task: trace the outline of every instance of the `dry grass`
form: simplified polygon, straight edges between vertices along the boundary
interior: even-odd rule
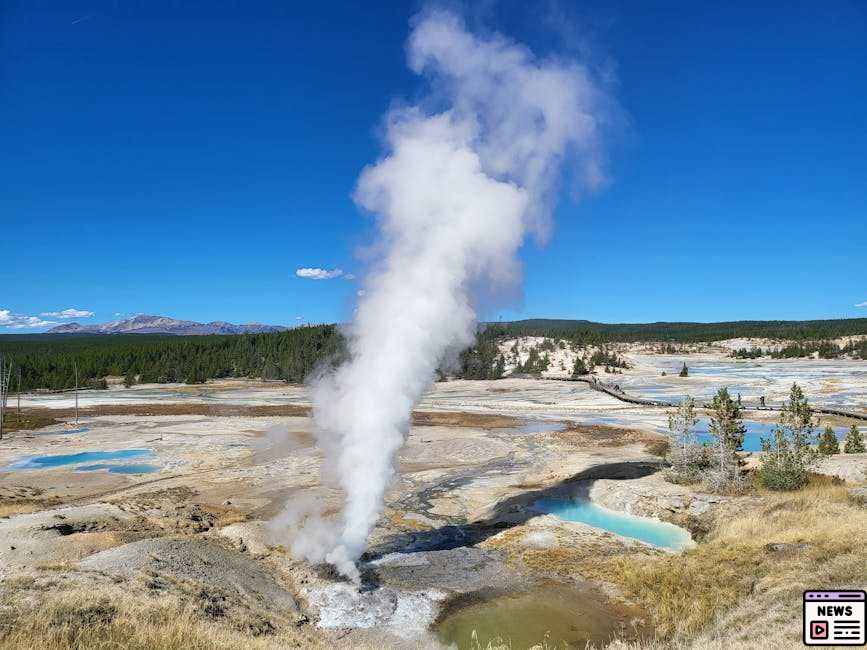
[[[81,586],[49,591],[42,582],[23,577],[2,586],[15,589],[15,597],[8,597],[8,590],[0,599],[0,647],[4,650],[209,650],[284,650],[288,648],[320,649],[349,648],[353,650],[380,650],[389,644],[373,640],[357,641],[326,634],[310,625],[282,624],[272,627],[255,618],[226,621],[219,613],[219,602],[203,593],[198,599],[160,592],[157,596],[132,589],[130,584]],[[415,643],[407,642],[400,645],[408,650],[432,650],[431,638],[427,637]]]
[[[55,497],[46,497],[44,489],[28,485],[6,483],[8,484],[0,485],[0,518],[10,517],[14,515],[36,512],[55,506],[61,501]]]
[[[4,518],[19,514],[23,514],[37,512],[43,510],[53,505],[44,501],[30,500],[11,500],[9,501],[0,501],[0,518]]]
[[[700,546],[682,554],[654,561],[643,558],[616,558],[582,570],[622,586],[653,615],[659,637],[684,647],[758,647],[757,639],[777,638],[775,647],[799,647],[800,593],[806,588],[863,587],[867,579],[867,510],[848,499],[846,488],[823,481],[812,484],[799,493],[767,494],[761,501],[722,519]],[[773,550],[769,545],[789,545]]]
[[[140,594],[136,598],[118,587],[101,586],[86,589],[82,587],[42,595],[35,601],[19,595],[0,612],[0,646],[9,650],[114,649],[123,648],[133,650],[202,650],[284,648],[289,647],[320,647],[316,639],[292,626],[287,626],[274,630],[267,627],[240,629],[209,618],[202,604],[168,595],[155,597]]]
[[[665,458],[671,450],[671,445],[669,439],[665,439],[661,440],[656,440],[645,443],[645,451],[650,454],[661,458]]]

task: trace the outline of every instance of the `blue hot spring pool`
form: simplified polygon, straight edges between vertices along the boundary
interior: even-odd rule
[[[35,456],[21,459],[3,468],[7,471],[35,469],[48,469],[70,465],[78,465],[100,461],[108,461],[149,458],[153,456],[153,452],[149,449],[125,449],[127,450],[82,452],[73,454],[42,456]],[[119,468],[124,466],[111,466]],[[137,472],[125,472],[129,473],[139,473]]]
[[[639,540],[652,545],[673,550],[680,550],[691,544],[691,537],[688,531],[672,524],[647,518],[639,517],[617,512],[603,508],[585,499],[553,498],[542,498],[534,504],[534,508],[568,521],[579,522],[623,536]]]
[[[96,464],[76,467],[76,471],[93,471],[106,470],[110,473],[125,474],[137,474],[152,473],[157,471],[161,468],[155,465],[142,463],[143,464],[122,464],[118,465],[106,464]]]
[[[746,431],[744,438],[743,451],[757,452],[762,450],[762,438],[773,439],[776,424],[744,420]],[[699,443],[713,444],[713,438],[710,434],[708,417],[699,418],[695,430]],[[848,427],[832,427],[837,438],[841,441],[845,439]],[[824,430],[825,426],[817,426],[813,434],[818,437]]]
[[[62,429],[55,431],[50,431],[43,434],[37,434],[40,435],[65,435],[82,434],[86,433],[90,431],[90,427],[76,427],[78,428]]]

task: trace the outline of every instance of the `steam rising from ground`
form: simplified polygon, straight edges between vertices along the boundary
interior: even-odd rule
[[[519,281],[517,250],[528,230],[544,238],[561,167],[567,157],[576,162],[584,185],[593,188],[603,182],[599,136],[613,104],[579,63],[536,59],[527,49],[500,36],[480,37],[469,33],[459,17],[447,12],[429,12],[418,19],[408,41],[410,69],[430,79],[432,92],[420,105],[393,109],[386,117],[386,156],[362,172],[355,195],[356,203],[376,215],[383,256],[368,278],[349,331],[350,360],[333,372],[320,377],[313,383],[314,419],[319,443],[324,452],[323,482],[341,488],[345,499],[339,518],[323,519],[312,503],[292,503],[276,522],[281,525],[297,524],[292,552],[311,561],[332,563],[343,575],[358,580],[355,562],[365,549],[369,534],[383,510],[384,494],[395,474],[394,459],[409,430],[411,410],[434,378],[436,368],[448,354],[473,342],[476,317],[473,305],[473,287],[506,288]]]

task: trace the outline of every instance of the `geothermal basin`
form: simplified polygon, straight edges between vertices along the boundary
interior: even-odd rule
[[[631,639],[652,633],[653,624],[620,590],[602,587],[591,570],[612,558],[627,557],[652,562],[689,551],[689,533],[708,529],[714,517],[736,513],[739,501],[666,482],[661,476],[666,410],[625,404],[576,382],[504,378],[496,381],[437,382],[419,404],[407,442],[399,452],[397,474],[362,561],[363,589],[357,593],[325,567],[311,566],[291,555],[292,531],[275,520],[286,505],[310,500],[333,512],[340,506],[339,493],[320,482],[321,454],[315,444],[306,387],[238,380],[213,381],[203,386],[147,386],[81,393],[80,416],[85,432],[56,430],[75,413],[69,395],[35,395],[22,399],[23,408],[59,421],[45,430],[11,432],[0,447],[0,584],[19,576],[55,578],[39,566],[63,566],[65,585],[87,580],[89,593],[102,593],[117,584],[130,594],[140,587],[139,578],[112,568],[145,562],[154,543],[162,539],[172,558],[147,571],[170,572],[136,597],[143,599],[178,588],[170,571],[183,571],[182,581],[193,576],[205,594],[218,574],[234,585],[232,570],[264,572],[298,603],[300,624],[287,627],[303,647],[433,647],[445,640],[465,649],[474,629],[482,648],[495,636],[511,639],[516,649],[527,639],[604,644],[613,635]],[[837,384],[816,386],[808,395],[817,405],[834,398],[831,388],[867,396],[863,381],[840,370]],[[867,464],[857,455],[830,460],[817,470],[858,483]],[[696,375],[693,379],[664,378],[684,394],[696,384],[704,394],[713,377]],[[199,571],[218,545],[227,569]],[[769,430],[775,414],[748,412],[745,417]],[[262,604],[239,593],[237,602],[257,612]],[[276,628],[286,611],[260,613]],[[185,565],[187,550],[202,547],[193,565]],[[823,418],[839,432],[853,423]],[[90,557],[104,574],[88,571]]]

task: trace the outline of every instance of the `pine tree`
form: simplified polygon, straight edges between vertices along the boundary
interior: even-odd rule
[[[504,376],[505,368],[505,360],[504,355],[500,354],[497,359],[493,374],[493,379],[499,379]]]
[[[666,478],[673,483],[686,484],[694,483],[698,481],[703,470],[707,469],[708,463],[707,451],[705,447],[699,444],[694,428],[698,420],[695,410],[695,402],[693,398],[686,396],[675,411],[669,413],[669,429],[672,433],[673,443],[666,458],[672,467],[666,474]]]
[[[862,435],[857,427],[853,424],[847,434],[844,446],[844,452],[848,454],[861,453],[865,453],[865,446]]]
[[[720,388],[711,402],[712,413],[709,425],[710,434],[714,437],[714,442],[711,460],[712,470],[708,475],[708,483],[711,488],[718,491],[740,490],[742,486],[743,480],[741,469],[742,462],[737,452],[741,450],[746,430],[741,418],[741,409],[733,399],[726,388]]]
[[[802,390],[797,384],[793,384],[788,401],[784,403],[773,439],[762,439],[763,454],[758,471],[758,478],[765,487],[774,490],[793,490],[802,488],[807,484],[809,467],[816,461],[817,453],[811,446],[815,424],[813,420],[813,412]]]
[[[839,454],[840,452],[839,444],[836,436],[833,430],[830,426],[826,426],[823,433],[821,434],[818,445],[818,452],[823,455],[828,456]]]
[[[584,361],[582,357],[576,357],[576,359],[573,368],[572,377],[574,378],[585,375],[589,374],[589,372]]]

